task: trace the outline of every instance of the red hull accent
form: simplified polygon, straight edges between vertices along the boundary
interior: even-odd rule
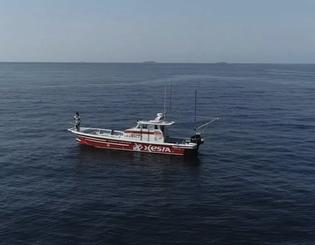
[[[142,152],[162,154],[172,155],[176,155],[180,156],[193,154],[197,152],[197,149],[182,148],[175,146],[170,146],[158,144],[142,143],[131,142],[125,141],[121,141],[109,139],[104,139],[82,136],[76,139],[80,144],[92,146],[98,148],[129,151]]]

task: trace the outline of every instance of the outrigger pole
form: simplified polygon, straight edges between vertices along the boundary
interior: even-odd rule
[[[170,82],[169,90],[168,92],[168,88],[166,84],[164,90],[164,110],[163,112],[165,120],[166,118],[166,114],[171,112],[172,104],[172,82]],[[167,94],[169,91],[169,103],[167,106]],[[167,107],[168,105],[168,109]]]
[[[196,128],[196,134],[197,132],[201,134],[202,132],[203,134],[203,129],[204,131],[207,127],[207,126],[216,121],[220,119],[221,118],[217,117],[207,122]]]
[[[204,143],[204,138],[202,138],[202,134],[206,127],[213,122],[219,119],[217,118],[216,118],[198,127],[197,126],[197,89],[195,89],[194,112],[194,128],[195,134],[190,138],[190,142],[195,143],[197,144],[197,148],[198,146]]]

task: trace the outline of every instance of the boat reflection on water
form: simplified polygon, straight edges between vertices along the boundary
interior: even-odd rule
[[[79,151],[81,163],[91,164],[89,163],[98,164],[103,164],[119,162],[120,163],[130,164],[134,164],[138,165],[140,164],[144,165],[153,164],[172,165],[195,166],[193,167],[200,166],[201,162],[198,155],[186,156],[185,157],[181,156],[165,155],[144,153],[137,152],[133,152],[114,150],[106,150],[102,149],[94,148],[84,145],[80,145]]]

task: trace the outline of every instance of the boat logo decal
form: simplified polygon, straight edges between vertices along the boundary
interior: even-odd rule
[[[169,152],[170,154],[171,150],[169,147],[156,145],[147,145],[139,144],[135,143],[133,147],[133,150],[136,151],[140,151],[157,152]]]
[[[135,151],[141,151],[143,147],[141,144],[134,144],[133,149]]]

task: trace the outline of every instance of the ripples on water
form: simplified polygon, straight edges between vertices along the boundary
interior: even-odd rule
[[[314,121],[315,65],[249,65],[163,64],[10,64],[2,63],[0,68],[0,102],[1,156],[0,236],[2,244],[227,244],[314,244],[315,240],[315,167],[315,125]],[[107,151],[78,146],[65,129],[69,127],[74,111],[80,111],[84,125],[122,129],[134,125],[136,120],[154,117],[155,113],[162,110],[164,86],[171,81],[173,85],[172,118],[178,122],[174,134],[190,136],[193,127],[194,89],[198,89],[198,116],[200,120],[217,116],[222,119],[210,127],[206,142],[201,148],[198,158],[192,159],[125,152]]]

